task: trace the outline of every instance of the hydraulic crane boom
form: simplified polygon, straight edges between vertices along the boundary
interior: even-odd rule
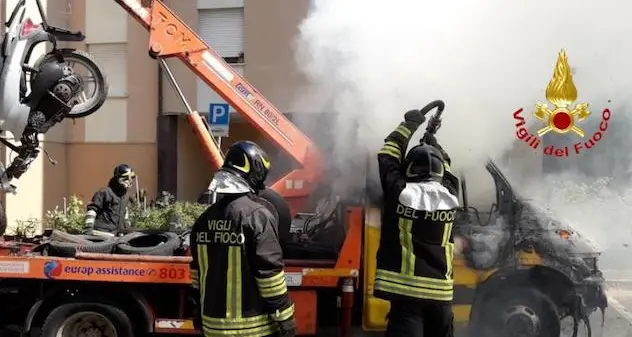
[[[273,184],[272,188],[288,200],[293,214],[297,212],[307,197],[311,195],[319,181],[323,166],[323,156],[310,139],[305,135],[251,85],[226,63],[221,56],[210,47],[203,40],[160,0],[142,1],[150,4],[144,7],[139,0],[114,0],[150,32],[149,54],[154,58],[158,58],[163,68],[167,65],[161,58],[176,57],[186,64],[191,70],[237,110],[252,124],[285,151],[300,165],[299,169],[293,170]],[[221,153],[202,119],[197,112],[192,110],[180,94],[189,112],[189,120],[202,145],[207,157],[216,168],[222,165]],[[168,75],[174,80],[167,66]]]

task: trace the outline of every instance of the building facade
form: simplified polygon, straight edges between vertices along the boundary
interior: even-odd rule
[[[43,154],[17,183],[19,193],[5,196],[4,203],[10,227],[22,220],[43,217],[46,211],[62,205],[66,196],[77,195],[87,202],[96,189],[106,184],[115,165],[126,162],[137,171],[141,187],[147,189],[150,197],[165,189],[183,200],[195,200],[208,183],[212,172],[184,116],[185,108],[168,81],[160,72],[156,61],[148,56],[149,33],[112,0],[41,0],[51,24],[83,31],[87,37],[84,43],[74,43],[69,46],[90,52],[101,66],[109,82],[109,96],[102,108],[88,118],[63,122],[45,135],[42,142],[43,146],[58,163],[52,166]],[[288,111],[294,95],[292,89],[301,87],[304,80],[295,69],[292,44],[298,31],[298,25],[307,12],[309,0],[166,0],[166,4],[212,46],[239,72],[282,111]],[[210,103],[223,103],[222,99],[202,82],[178,60],[169,60],[170,65],[181,88],[193,108],[207,116]],[[222,141],[224,147],[239,138],[265,142],[257,131],[233,111],[228,137]],[[2,20],[9,16],[18,0],[7,0],[2,7]],[[35,23],[39,21],[34,0],[27,0],[29,14]],[[41,47],[34,58],[45,50]],[[4,152],[5,159],[12,155]]]

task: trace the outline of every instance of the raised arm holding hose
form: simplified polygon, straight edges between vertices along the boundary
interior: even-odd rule
[[[440,114],[444,106],[443,101],[435,101],[420,110],[412,110],[405,113],[404,120],[385,140],[384,146],[378,153],[380,176],[384,197],[384,208],[379,249],[377,253],[377,264],[374,293],[376,297],[391,301],[391,308],[388,318],[386,337],[412,337],[419,336],[453,337],[453,318],[451,308],[453,293],[452,262],[453,247],[452,226],[458,204],[458,200],[449,181],[444,185],[447,164],[441,147],[429,135],[406,154],[407,146],[413,134],[425,120],[425,114],[437,107]],[[430,124],[435,130],[426,134],[432,134],[439,126]]]
[[[438,142],[435,135],[438,130],[441,126],[442,121],[441,116],[443,109],[442,107],[439,112],[438,112],[429,119],[425,134],[420,140],[420,144],[427,144],[432,146],[439,150],[443,156],[445,167],[444,177],[442,183],[453,194],[458,197],[459,185],[460,185],[458,177],[451,172],[451,158]]]

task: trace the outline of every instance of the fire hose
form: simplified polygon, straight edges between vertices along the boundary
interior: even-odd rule
[[[423,142],[427,143],[430,137],[435,135],[441,126],[442,118],[442,114],[445,108],[445,103],[441,100],[436,100],[427,104],[427,105],[420,109],[420,111],[424,116],[434,109],[436,108],[437,112],[431,116],[428,122],[425,133],[421,140]]]

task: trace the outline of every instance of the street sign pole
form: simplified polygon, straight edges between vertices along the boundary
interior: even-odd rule
[[[215,204],[217,200],[217,194],[215,190],[213,190],[211,198],[212,204]],[[221,153],[221,137],[217,137],[218,145],[220,151]]]
[[[211,132],[216,138],[218,147],[221,153],[222,137],[228,137],[229,135],[230,116],[229,105],[225,103],[210,103],[209,107],[208,122],[209,128],[211,128]],[[217,193],[213,192],[211,198],[214,204],[217,200]]]

